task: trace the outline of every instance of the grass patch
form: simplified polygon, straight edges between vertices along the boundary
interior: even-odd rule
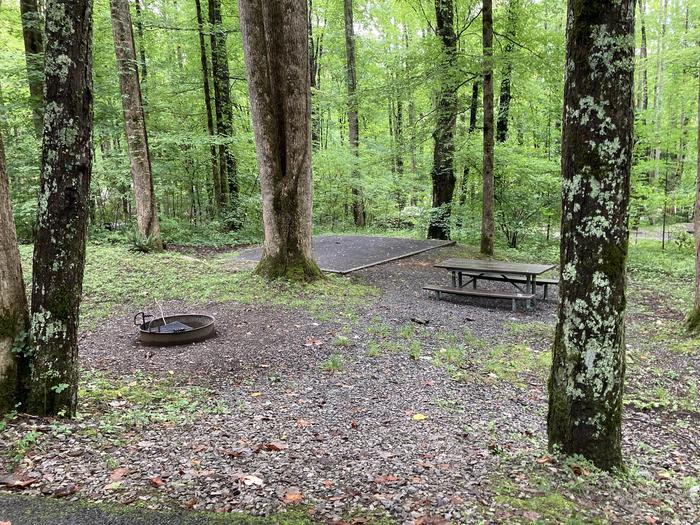
[[[341,354],[333,353],[335,354],[330,355],[328,359],[321,364],[321,368],[325,371],[330,372],[339,372],[343,370],[345,365],[344,359]]]
[[[537,352],[527,345],[519,344],[514,345],[500,345],[493,348],[490,352],[485,364],[486,370],[500,379],[509,381],[517,385],[522,385],[521,376],[525,374],[534,374],[543,380],[545,379],[551,364],[551,351]]]
[[[81,322],[89,326],[125,307],[137,310],[153,305],[155,300],[181,300],[189,303],[228,302],[271,304],[304,309],[319,319],[328,319],[337,316],[352,317],[359,308],[378,295],[376,288],[356,283],[351,279],[333,275],[312,284],[302,284],[280,281],[270,283],[249,271],[231,271],[230,265],[235,253],[226,253],[205,259],[174,252],[167,252],[146,254],[133,252],[124,246],[88,245],[81,311]],[[30,280],[32,247],[24,244],[20,249],[22,255],[25,279]]]

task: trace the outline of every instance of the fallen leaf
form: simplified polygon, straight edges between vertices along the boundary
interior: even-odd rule
[[[275,442],[271,442],[264,445],[265,450],[271,451],[275,451],[275,452],[284,450],[288,448],[288,444],[278,441],[273,441]]]
[[[399,478],[393,475],[381,475],[374,478],[374,482],[378,484],[389,484],[398,481]]]
[[[19,488],[23,488],[27,487],[33,483],[38,479],[36,478],[21,478],[11,474],[10,475],[0,476],[0,485],[5,485],[11,487]]]
[[[0,521],[0,525],[11,525],[13,524],[9,521]]]
[[[311,426],[312,424],[312,422],[307,420],[302,419],[298,419],[296,422],[296,427],[299,428],[307,428]]]
[[[119,490],[123,488],[125,484],[121,481],[116,481],[105,486],[104,489],[107,490]]]
[[[295,504],[300,502],[303,498],[302,493],[297,490],[290,490],[285,492],[282,499],[285,504]]]
[[[110,474],[109,479],[113,481],[117,481],[121,479],[126,475],[129,473],[129,469],[125,467],[121,467],[116,469]]]
[[[412,418],[415,421],[422,421],[428,418],[427,417],[427,416],[421,413],[417,413],[413,415]]]
[[[149,478],[149,482],[155,487],[159,487],[165,484],[165,482],[162,478],[158,476],[153,476],[155,477]]]
[[[263,395],[262,392],[254,392],[250,394],[252,398],[253,397],[255,398],[258,397],[259,397]]]
[[[356,420],[355,422],[354,420],[352,421],[351,422],[351,428],[355,429],[359,428],[359,425]]]
[[[325,479],[320,482],[327,488],[330,488],[334,486],[334,482],[332,480],[328,479]]]
[[[650,515],[647,515],[646,518],[646,523],[653,525],[657,523],[658,519],[658,518],[655,517]]]
[[[195,445],[194,450],[196,452],[201,452],[207,450],[208,446],[204,444],[200,444],[196,446]]]
[[[537,520],[540,518],[540,514],[534,511],[525,511],[523,512],[523,516],[527,519],[534,520],[532,521]]]
[[[263,479],[253,475],[246,475],[241,478],[243,482],[246,486],[262,486],[264,483]]]
[[[303,345],[307,347],[319,346],[323,345],[323,341],[316,339],[312,337],[308,337]]]
[[[550,455],[546,455],[537,459],[537,463],[542,464],[553,463],[555,462],[554,458]]]
[[[191,509],[198,503],[198,501],[197,499],[193,497],[193,498],[186,502],[185,505],[186,508]]]

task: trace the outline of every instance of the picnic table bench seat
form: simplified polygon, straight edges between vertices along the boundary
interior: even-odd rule
[[[445,293],[466,296],[495,298],[502,299],[510,299],[512,302],[512,310],[516,312],[516,302],[519,300],[527,301],[535,298],[535,294],[529,293],[515,293],[482,289],[473,289],[436,285],[430,284],[423,286],[423,290],[436,292],[438,300],[441,293]]]
[[[515,282],[524,284],[528,281],[524,278],[515,276],[505,277],[500,274],[488,272],[480,272],[462,271],[461,274],[470,278],[474,279],[473,284],[476,288],[476,279],[480,279],[496,281],[511,282]],[[538,277],[535,285],[544,287],[543,294],[543,299],[547,300],[548,290],[548,286],[559,286],[559,278],[546,278]]]

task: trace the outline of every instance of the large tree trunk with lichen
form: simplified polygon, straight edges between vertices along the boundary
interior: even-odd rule
[[[364,227],[365,221],[363,198],[361,188],[360,176],[357,166],[359,154],[359,130],[358,107],[356,91],[357,90],[354,28],[352,4],[352,0],[344,0],[344,16],[346,63],[346,82],[348,98],[347,107],[348,131],[348,141],[354,160],[354,165],[351,171],[352,196],[353,200],[352,205],[354,225],[358,227]]]
[[[148,240],[153,249],[162,249],[162,243],[152,176],[151,162],[136,57],[131,19],[128,0],[110,0],[111,16],[125,127],[136,205],[138,234],[143,238]]]
[[[484,0],[482,13],[483,53],[484,62],[483,83],[483,174],[482,197],[482,218],[480,250],[482,254],[493,255],[494,228],[494,105],[492,45],[493,41],[493,31],[492,0]]]
[[[200,0],[195,0],[200,52],[200,58],[202,70],[204,98],[207,121],[207,129],[210,138],[213,139],[215,134],[215,128],[212,110],[210,81],[209,64],[204,33],[204,25],[201,4]],[[218,164],[217,149],[213,142],[210,147],[211,173],[213,194],[212,205],[212,209],[218,212],[221,201],[221,179]]]
[[[41,138],[43,129],[44,101],[43,91],[44,87],[44,36],[42,30],[42,18],[39,12],[37,0],[20,0],[20,9],[22,20],[22,28],[25,51],[26,66],[30,95],[30,101],[35,132],[37,138]]]
[[[548,435],[550,448],[560,448],[565,454],[581,454],[602,469],[622,467],[621,442],[622,397],[625,363],[624,320],[630,174],[633,148],[633,115],[634,0],[623,0],[614,4],[600,0],[570,0],[568,5],[567,52],[562,148],[563,203],[561,228],[560,301],[549,385]],[[607,60],[590,60],[602,56]]]
[[[275,3],[263,0],[238,0],[256,148],[256,153],[261,184],[264,232],[263,255],[255,271],[268,278],[287,278],[293,280],[312,280],[321,277],[321,272],[313,259],[311,234],[312,204],[309,73],[306,0],[281,0]]]
[[[17,337],[28,328],[28,312],[19,251],[18,250],[16,235],[9,194],[9,182],[6,168],[3,141],[0,135],[0,415],[14,410],[20,398],[20,382],[18,372],[20,357],[12,351],[18,342]]]
[[[43,138],[42,164],[32,282],[31,326],[32,364],[26,411],[38,415],[75,415],[78,387],[78,320],[82,287],[89,206],[92,148],[92,0],[49,0],[46,9],[45,95],[47,108]]]
[[[432,208],[429,221],[427,237],[435,239],[450,239],[450,222],[452,202],[456,179],[454,172],[454,138],[457,114],[457,90],[459,86],[456,61],[457,57],[457,36],[454,30],[454,9],[452,0],[435,0],[436,24],[436,32],[442,44],[442,62],[440,84],[436,107],[436,125],[433,134],[434,147],[433,152],[433,165],[431,173],[432,185]]]
[[[238,205],[237,161],[229,143],[233,136],[233,115],[230,91],[228,56],[226,44],[226,33],[222,23],[221,6],[220,0],[209,0],[208,4],[210,28],[211,34],[210,38],[217,132],[221,142],[219,146],[220,194],[220,205],[222,209],[236,210]],[[241,225],[236,219],[229,226],[236,228]]]
[[[687,326],[691,332],[700,332],[700,84],[698,90],[698,123],[697,146],[697,166],[696,197],[694,211],[695,258],[696,272],[695,287],[694,308],[687,320]],[[697,76],[700,80],[700,69]]]

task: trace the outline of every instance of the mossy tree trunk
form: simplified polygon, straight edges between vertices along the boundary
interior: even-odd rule
[[[454,139],[457,116],[457,92],[460,82],[457,66],[457,36],[454,29],[454,6],[452,0],[435,0],[436,24],[436,32],[442,45],[442,64],[439,90],[436,105],[436,123],[433,135],[434,146],[433,153],[433,165],[431,173],[432,185],[432,208],[430,216],[427,237],[433,239],[449,239],[452,202],[456,180],[454,172]]]
[[[228,54],[226,44],[226,33],[222,24],[221,5],[221,0],[208,0],[208,11],[211,35],[210,39],[212,62],[212,69],[215,105],[217,134],[219,135],[221,142],[219,146],[220,194],[220,208],[236,210],[238,202],[237,161],[229,143],[233,136],[233,117],[229,77]],[[237,222],[231,226],[238,226]]]
[[[33,268],[31,318],[31,343],[34,351],[26,410],[37,415],[74,415],[77,401],[78,381],[78,317],[82,288],[89,205],[89,194],[92,165],[92,0],[48,0],[46,8],[46,52],[45,56],[46,110],[42,152],[42,164]]]
[[[18,372],[20,358],[12,351],[19,335],[28,328],[28,311],[24,284],[9,193],[9,183],[5,161],[4,146],[0,135],[0,415],[12,411],[20,398],[20,384]]]
[[[562,147],[563,201],[561,235],[561,270],[560,301],[549,387],[548,437],[550,448],[560,447],[566,454],[581,454],[601,468],[608,469],[622,466],[621,443],[622,396],[625,367],[624,317],[625,309],[625,277],[628,246],[628,217],[630,174],[633,145],[633,115],[634,1],[570,0],[568,5],[567,50]]]
[[[37,0],[20,0],[20,9],[22,20],[22,28],[25,51],[26,65],[33,121],[36,137],[40,139],[43,131],[44,101],[43,91],[44,87],[44,37],[42,29],[42,18],[39,12]]]
[[[361,188],[360,174],[358,169],[359,149],[359,124],[357,94],[357,83],[355,49],[355,41],[352,0],[343,0],[346,61],[346,79],[347,95],[348,143],[354,159],[354,164],[350,176],[352,187],[352,205],[354,226],[365,227],[365,216],[363,198]]]
[[[322,275],[312,256],[311,222],[312,218],[312,194],[308,41],[307,26],[307,0],[281,0],[277,2],[262,0],[238,0],[256,148],[256,153],[261,184],[264,231],[265,236],[262,257],[256,271],[267,278],[287,278],[293,280],[314,280]]]
[[[694,213],[695,256],[696,270],[694,308],[688,318],[687,323],[688,328],[692,332],[700,333],[700,84],[698,90],[698,126],[697,149],[697,185]],[[697,76],[700,80],[700,69]]]
[[[493,75],[493,27],[492,0],[484,0],[482,14],[483,54],[484,65],[483,78],[483,172],[482,199],[482,217],[480,250],[482,254],[493,255],[494,231],[494,100]]]
[[[138,234],[149,241],[152,248],[158,250],[162,249],[162,244],[152,175],[151,162],[139,76],[128,0],[110,0],[112,25],[127,143],[136,204]]]

